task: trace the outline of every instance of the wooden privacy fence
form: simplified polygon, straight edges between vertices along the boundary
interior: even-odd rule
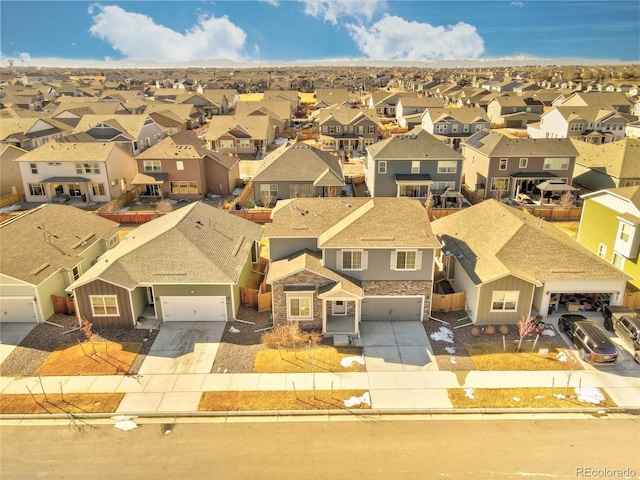
[[[16,192],[0,197],[0,208],[2,208],[16,204],[22,202],[24,198],[24,194],[21,192]]]
[[[257,307],[259,312],[263,312],[270,311],[272,306],[272,293],[269,286],[266,282],[266,278],[268,270],[268,263],[262,281],[258,289],[249,288],[247,287],[240,287],[240,299],[242,305]]]
[[[271,214],[271,209],[250,209],[248,210],[229,210],[229,214],[230,213],[234,215],[259,224],[272,223]]]
[[[546,219],[556,219],[579,220],[582,212],[582,207],[566,207],[556,206],[552,207],[534,206],[524,206],[523,210],[534,216]]]
[[[633,292],[626,290],[623,304],[635,310],[640,310],[640,292]]]
[[[148,222],[152,220],[158,216],[155,212],[150,211],[146,212],[144,210],[140,212],[115,212],[111,213],[107,212],[99,212],[98,215],[102,217],[113,221],[117,223],[124,224],[142,224]]]
[[[459,293],[445,294],[433,294],[431,308],[433,312],[450,312],[454,311],[465,310],[466,306],[466,292],[457,292]]]
[[[52,293],[51,298],[55,314],[56,313],[70,315],[75,314],[75,305],[74,300],[72,297],[52,295]]]

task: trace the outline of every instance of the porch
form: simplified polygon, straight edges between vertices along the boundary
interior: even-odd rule
[[[358,335],[358,327],[356,317],[353,315],[328,315],[326,319],[325,336],[331,336],[343,334],[348,335]]]

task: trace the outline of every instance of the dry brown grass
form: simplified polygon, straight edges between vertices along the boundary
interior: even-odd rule
[[[471,392],[474,398],[468,398],[466,389],[449,389],[448,394],[454,408],[458,409],[463,408],[575,408],[584,407],[588,408],[601,407],[616,407],[615,403],[603,389],[599,389],[606,399],[598,405],[591,403],[579,401],[573,387],[568,389],[557,387],[553,388],[526,388],[492,389],[487,388],[475,389]],[[558,398],[553,396],[567,394],[567,398]]]
[[[554,226],[555,226],[576,240],[579,227],[579,221],[558,221],[556,222],[552,222]]]
[[[476,344],[464,344],[465,348],[471,357],[476,370],[487,371],[508,371],[559,370],[579,370],[583,368],[570,351],[554,344],[538,342],[535,351],[531,351],[532,345],[528,342],[523,344],[520,352],[515,351],[517,346],[512,343],[507,343],[507,351],[503,351],[503,344],[496,342],[489,342]],[[568,359],[565,363],[557,358],[559,353],[564,353]],[[549,349],[547,354],[539,354],[540,349]]]
[[[47,394],[46,398],[41,394],[35,394],[32,398],[31,394],[0,394],[0,414],[49,414],[72,413],[114,413],[124,397],[124,393],[71,393],[69,394]]]
[[[314,399],[314,391],[270,391],[266,392],[248,391],[203,392],[197,411],[258,411],[291,410],[362,409],[370,409],[370,405],[362,404],[351,407],[346,407],[343,401],[353,397],[361,397],[367,390],[336,390],[332,392],[328,390],[316,390]]]
[[[338,351],[335,347],[320,345],[322,346],[313,346],[309,349],[305,347],[297,350],[281,349],[271,349],[261,350],[257,354],[254,366],[254,373],[291,373],[330,372],[361,372],[366,371],[365,366],[353,361],[350,366],[344,367],[340,364],[343,358],[362,355],[359,348],[341,347]]]
[[[37,370],[34,375],[39,376],[64,375],[123,375],[128,372],[142,346],[142,343],[118,342],[85,342],[83,343],[64,345],[55,350]]]

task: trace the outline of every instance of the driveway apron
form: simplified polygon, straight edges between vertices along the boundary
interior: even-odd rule
[[[171,374],[194,373],[210,373],[225,326],[225,322],[167,322],[162,324],[157,337],[139,371],[140,374]]]
[[[36,325],[36,323],[10,322],[8,323],[0,323],[0,363],[2,363],[9,355],[22,341],[31,331]]]

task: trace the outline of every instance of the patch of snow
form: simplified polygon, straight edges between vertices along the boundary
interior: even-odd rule
[[[131,208],[130,206],[127,206],[123,207],[118,211],[122,212],[126,212],[130,210]]]
[[[537,395],[533,398],[538,399],[542,399],[546,397],[542,395],[541,395]]]
[[[358,363],[361,365],[365,365],[365,361],[363,357],[361,356],[353,356],[349,357],[346,357],[342,358],[341,362],[341,366],[346,368],[351,367],[354,363]]]
[[[453,364],[457,364],[457,362],[454,357],[450,357],[450,362]]]
[[[545,329],[542,333],[542,335],[547,336],[553,337],[557,335],[556,334],[554,330],[550,329]]]
[[[230,333],[239,333],[240,331],[240,330],[232,326],[231,326],[229,330]]]
[[[520,398],[518,397],[513,397],[513,400],[516,402],[520,402]]]
[[[561,352],[563,351],[557,353],[557,360],[561,362],[566,362],[568,361],[568,357],[565,352]]]
[[[578,396],[578,400],[586,403],[590,403],[598,405],[606,399],[603,394],[597,387],[581,387],[583,388],[576,387],[575,392]]]
[[[0,213],[10,212],[18,210],[21,208],[21,204],[19,203],[18,203],[0,209]]]
[[[123,431],[129,431],[138,428],[138,425],[132,420],[123,420],[119,422],[117,422],[114,426],[114,427]]]
[[[453,338],[454,334],[448,327],[440,326],[438,332],[434,332],[430,334],[430,338],[436,341],[442,341],[450,343],[453,343]]]
[[[474,389],[472,388],[466,388],[465,391],[465,396],[471,399],[475,399],[474,394],[473,395]]]
[[[344,403],[345,407],[351,407],[363,404],[370,406],[371,404],[370,396],[369,392],[365,392],[362,396],[358,397],[350,397],[349,399],[345,400],[344,399]]]
[[[564,394],[553,394],[554,397],[558,399],[564,399],[566,398]]]
[[[173,205],[178,203],[178,200],[171,199],[169,198],[170,199],[165,199],[165,201],[169,204]]]
[[[455,353],[456,351],[455,347],[445,347],[445,351],[451,355]]]

